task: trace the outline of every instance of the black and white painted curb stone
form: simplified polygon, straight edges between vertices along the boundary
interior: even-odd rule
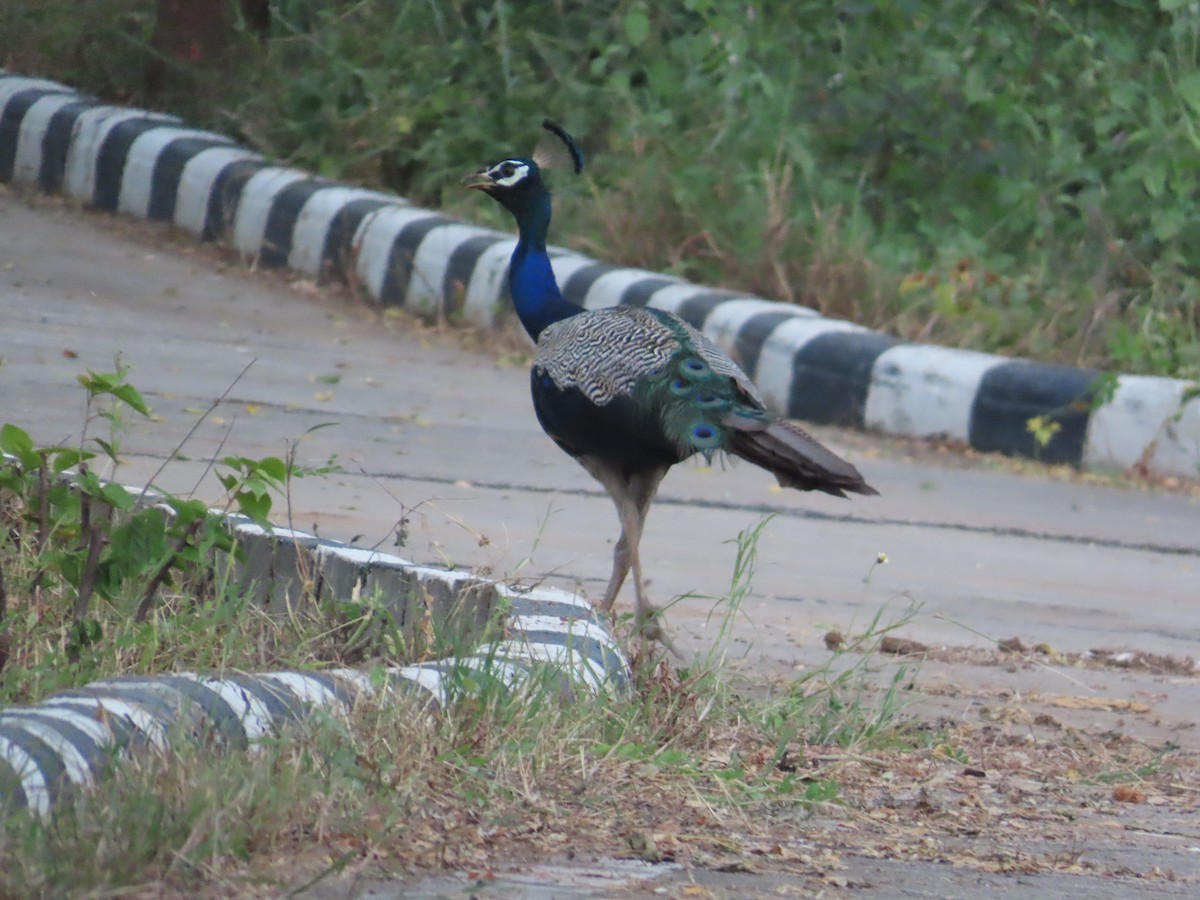
[[[171,223],[206,240],[220,240],[265,266],[286,267],[316,277],[351,278],[380,303],[491,324],[507,303],[506,271],[515,238],[412,206],[396,196],[334,183],[299,170],[278,166],[220,135],[192,129],[170,116],[100,103],[63,85],[0,71],[0,182],[34,185],[44,191],[67,194],[100,209]],[[802,308],[698,286],[656,273],[607,265],[571,252],[559,251],[552,265],[567,297],[589,308],[626,304],[671,310],[705,332],[741,363],[774,409],[794,419],[875,430],[892,435],[954,438],[982,451],[1034,457],[1046,462],[1123,469],[1138,462],[1154,473],[1200,477],[1200,400],[1189,382],[1161,377],[1120,375],[1107,402],[1093,402],[1100,372],[910,343]],[[1038,416],[1058,426],[1041,447],[1029,421]]]
[[[301,571],[320,602],[373,597],[381,603],[407,637],[430,621],[437,622],[453,614],[477,628],[502,609],[505,621],[500,639],[478,644],[467,654],[370,673],[351,669],[219,675],[183,672],[157,676],[111,678],[57,693],[31,707],[0,707],[0,815],[25,807],[42,815],[108,773],[121,758],[142,749],[164,750],[177,741],[215,740],[225,747],[248,750],[320,709],[342,717],[364,699],[384,700],[401,691],[417,696],[433,712],[488,683],[515,693],[525,689],[553,690],[564,697],[625,691],[629,685],[628,664],[616,642],[585,601],[569,592],[546,588],[523,590],[477,578],[466,572],[424,567],[385,553],[353,547],[281,527],[270,532],[236,515],[225,519],[242,550],[236,581],[270,609],[282,612],[301,598]],[[137,487],[125,486],[131,494],[153,505],[158,497]]]

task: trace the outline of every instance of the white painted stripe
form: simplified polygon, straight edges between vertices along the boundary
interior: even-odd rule
[[[472,573],[461,570],[447,570],[418,565],[411,565],[406,567],[407,572],[421,579],[428,579],[442,582],[452,586],[456,586],[466,583],[473,583],[479,580]]]
[[[441,672],[435,669],[414,665],[397,668],[389,668],[389,673],[394,677],[398,676],[415,683],[433,695],[440,705],[445,705],[447,701],[446,689]]]
[[[763,345],[756,371],[756,382],[768,406],[780,414],[788,408],[793,380],[795,354],[809,341],[823,334],[839,332],[862,332],[868,330],[860,326],[839,320],[823,318],[797,317],[782,323],[773,330]]]
[[[437,213],[414,207],[395,206],[381,209],[368,214],[360,225],[352,244],[357,249],[357,262],[356,267],[359,278],[374,299],[380,300],[388,269],[392,247],[399,233],[410,223],[424,219],[437,217]]]
[[[51,747],[64,766],[64,771],[69,780],[76,784],[85,784],[91,781],[91,771],[86,757],[66,738],[57,730],[46,723],[31,719],[19,719],[5,715],[2,720],[35,736]]]
[[[513,658],[553,664],[563,667],[567,674],[583,680],[592,692],[598,692],[605,679],[605,673],[602,667],[586,656],[571,648],[556,644],[544,644],[519,641],[505,641],[496,644],[497,652]]]
[[[81,98],[73,89],[57,82],[43,79],[3,74],[3,70],[0,71],[0,100],[0,112],[2,112],[8,101],[17,94],[27,90],[38,90],[57,91],[68,93],[77,99]]]
[[[706,318],[702,331],[711,340],[732,356],[736,346],[736,340],[741,330],[753,316],[766,312],[784,313],[796,317],[811,318],[817,315],[810,310],[788,304],[755,298],[728,300],[715,307]],[[743,365],[743,361],[734,359],[739,365]]]
[[[1170,378],[1120,375],[1111,401],[1093,412],[1089,421],[1083,459],[1084,466],[1112,466],[1124,468],[1143,461],[1152,472],[1196,478],[1200,471],[1200,396],[1181,406],[1188,383]]]
[[[408,560],[380,551],[347,546],[338,546],[320,545],[315,548],[318,559],[329,557],[337,558],[358,565],[373,565],[385,567],[406,568],[415,565]]]
[[[157,121],[167,125],[176,124],[180,121],[175,117],[122,107],[110,106],[99,106],[81,113],[75,122],[68,149],[63,187],[65,193],[87,202],[92,200],[95,187],[97,158],[104,141],[113,128],[126,121],[141,120]]]
[[[210,148],[195,155],[184,166],[177,191],[174,218],[174,224],[196,235],[202,235],[206,224],[210,198],[218,176],[231,163],[242,160],[262,160],[261,155],[245,149],[231,146]]]
[[[106,715],[125,721],[143,734],[155,748],[161,750],[167,748],[167,739],[165,727],[151,714],[132,703],[113,697],[57,697],[51,696],[40,705],[65,708],[91,713],[101,722]]]
[[[652,294],[647,304],[648,307],[676,314],[684,303],[694,297],[710,292],[709,289],[685,282],[677,284],[665,286]]]
[[[39,175],[43,158],[43,144],[46,132],[52,118],[62,107],[78,100],[79,96],[71,92],[44,96],[31,105],[22,119],[15,153],[12,179],[14,183],[36,183]]]
[[[41,816],[49,812],[50,798],[46,779],[32,757],[20,747],[7,738],[0,736],[0,758],[9,764],[16,773],[25,794],[28,808]]]
[[[233,226],[232,242],[235,249],[248,257],[255,257],[262,251],[265,238],[265,228],[275,199],[281,191],[294,183],[311,178],[311,174],[298,169],[270,166],[258,171],[248,179],[242,191]]]
[[[181,673],[178,677],[186,677],[218,694],[232,709],[239,720],[247,738],[252,744],[262,737],[272,733],[272,714],[264,702],[237,683],[229,680],[201,676],[190,673]]]
[[[484,250],[477,260],[467,288],[463,314],[471,323],[487,327],[493,325],[499,312],[503,288],[509,268],[510,259],[517,242],[513,239],[501,241]]]
[[[584,298],[583,304],[586,309],[608,308],[619,305],[626,289],[632,285],[650,278],[662,278],[659,273],[629,268],[623,268],[607,272],[593,282]]]
[[[606,646],[612,645],[611,637],[606,631],[590,621],[577,619],[565,620],[557,616],[529,615],[510,616],[509,623],[511,628],[524,632],[545,631],[562,634],[569,639],[573,637],[592,639]]]
[[[994,355],[925,345],[901,345],[886,350],[875,360],[865,406],[864,423],[867,428],[879,429],[885,433],[913,436],[930,436],[943,435],[960,440],[969,440],[971,412],[979,385],[987,371],[1009,360]]]
[[[130,146],[122,176],[121,188],[118,203],[118,210],[144,219],[148,216],[155,167],[162,152],[172,141],[182,138],[198,138],[216,140],[232,145],[230,139],[214,133],[200,130],[166,126],[145,132],[138,136]]]
[[[587,614],[591,614],[594,610],[593,606],[585,599],[573,593],[561,589],[544,587],[523,590],[504,584],[496,583],[496,588],[498,596],[505,598],[530,600],[528,601],[562,604],[568,604]]]
[[[82,731],[101,748],[111,746],[115,740],[115,735],[106,725],[98,721],[92,716],[70,709],[55,709],[40,705],[30,708],[11,708],[3,710],[0,714],[5,718],[19,718],[32,712],[36,712],[43,717],[55,719]]]
[[[377,695],[383,690],[390,692],[390,688],[377,685],[372,677],[364,671],[346,668],[324,670],[322,673],[350,683],[359,690],[361,694],[372,697]]]
[[[341,702],[336,694],[317,681],[302,673],[294,672],[278,672],[258,675],[258,679],[263,682],[279,684],[304,701],[323,707],[342,706]]]
[[[469,225],[452,224],[431,229],[422,240],[415,255],[405,306],[413,311],[436,312],[442,308],[445,274],[451,255],[463,243],[473,238],[493,235],[491,230]]]
[[[276,538],[292,540],[316,539],[315,535],[300,531],[279,526],[274,526],[271,532],[256,523],[250,522],[243,522],[234,525],[234,531],[241,534],[256,536],[269,535]]]
[[[363,199],[374,199],[396,206],[406,205],[398,197],[364,189],[344,186],[333,186],[316,191],[305,203],[299,213],[293,232],[288,267],[312,275],[320,275],[324,259],[324,249],[331,224],[339,212],[352,201]]]

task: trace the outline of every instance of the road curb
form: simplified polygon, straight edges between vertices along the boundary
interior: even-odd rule
[[[101,103],[58,83],[0,71],[0,182],[32,185],[46,192],[67,194],[100,209],[173,224],[204,240],[222,241],[263,266],[284,267],[315,277],[340,277],[356,283],[380,303],[492,325],[508,302],[505,274],[515,238],[412,206],[399,197],[337,183],[272,163],[221,135],[190,129],[175,117]],[[1175,378],[1121,375],[1106,383],[1092,370],[910,343],[795,306],[699,286],[648,271],[614,267],[571,252],[557,252],[552,265],[567,297],[589,308],[626,304],[670,310],[705,332],[742,363],[772,407],[789,417],[913,437],[941,437],[961,441],[976,449],[1092,468],[1143,467],[1151,473],[1196,478],[1200,473],[1200,405],[1196,385]]]
[[[550,588],[521,589],[475,577],[468,572],[420,566],[390,554],[358,548],[282,527],[268,531],[238,515],[223,518],[242,550],[236,581],[269,608],[284,610],[301,601],[307,588],[320,600],[376,596],[406,634],[429,617],[436,622],[458,611],[479,626],[503,612],[502,638],[478,645],[468,654],[369,672],[346,668],[223,675],[178,672],[159,676],[116,677],[56,693],[36,705],[0,707],[0,817],[25,808],[42,816],[110,772],[120,759],[140,750],[165,750],[178,742],[213,741],[229,749],[252,750],[290,724],[302,721],[320,710],[344,717],[360,702],[406,692],[419,696],[429,711],[439,711],[491,684],[514,694],[529,689],[548,689],[563,697],[625,692],[631,683],[628,663],[612,635],[587,602],[572,593]],[[123,486],[141,504],[170,509],[155,492]]]

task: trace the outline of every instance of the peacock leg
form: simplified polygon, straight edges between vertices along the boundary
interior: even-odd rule
[[[613,560],[613,567],[609,582],[602,600],[597,604],[599,608],[607,612],[611,611],[612,607],[629,571],[630,565],[627,536],[624,527],[614,549]]]
[[[659,485],[667,472],[667,467],[635,472],[624,478],[619,478],[613,473],[606,473],[612,482],[593,473],[609,491],[613,497],[622,525],[621,534],[614,549],[612,574],[599,607],[605,611],[610,611],[631,567],[630,533],[622,506],[623,502],[631,502],[636,512],[636,526],[632,542],[635,548],[639,546],[649,508]]]
[[[640,542],[649,507],[660,483],[670,467],[661,467],[639,470],[628,473],[596,457],[579,457],[578,461],[608,492],[616,507],[622,530],[614,550],[612,572],[603,597],[596,605],[605,612],[611,611],[618,593],[626,578]],[[638,590],[640,612],[644,599],[643,587],[639,581]]]

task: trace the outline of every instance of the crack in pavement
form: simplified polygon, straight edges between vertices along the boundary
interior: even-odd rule
[[[1075,545],[1086,545],[1171,556],[1200,557],[1200,548],[1149,542],[1135,542],[1109,538],[1038,531],[1015,526],[987,526],[929,520],[904,519],[891,517],[873,518],[855,514],[833,514],[816,510],[767,504],[675,497],[665,494],[657,496],[653,504],[700,509],[711,509],[766,514],[806,520],[858,525],[918,528],[1024,539]],[[491,490],[504,490],[540,494],[554,494],[609,499],[605,491],[500,482],[467,481],[468,486]],[[376,479],[396,481],[416,481],[454,486],[464,484],[463,479],[394,473],[374,473],[362,471],[362,475]]]

